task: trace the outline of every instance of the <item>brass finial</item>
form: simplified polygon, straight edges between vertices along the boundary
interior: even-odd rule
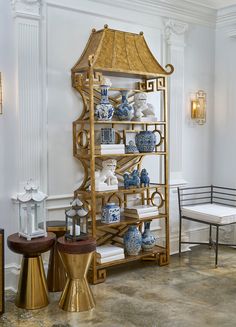
[[[96,31],[96,29],[94,27],[92,30],[92,33],[95,33]]]
[[[106,25],[105,23],[104,28],[107,29],[108,27],[107,23]]]
[[[143,35],[144,34],[143,31],[139,31],[141,32],[138,34]]]

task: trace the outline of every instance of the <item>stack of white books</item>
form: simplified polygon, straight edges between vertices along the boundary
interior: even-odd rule
[[[124,249],[110,244],[105,245],[99,246],[96,249],[96,260],[98,264],[106,263],[111,261],[120,260],[125,258],[124,251]]]
[[[98,154],[125,154],[125,148],[124,144],[101,144],[96,146],[95,147],[95,153]]]
[[[157,206],[149,205],[141,205],[137,206],[129,206],[125,208],[124,212],[124,216],[130,218],[137,218],[139,219],[151,217],[155,216],[159,214],[158,208]]]

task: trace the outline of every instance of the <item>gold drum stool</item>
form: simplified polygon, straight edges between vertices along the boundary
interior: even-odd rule
[[[44,269],[41,254],[49,250],[54,244],[56,236],[52,233],[48,233],[47,237],[35,238],[29,241],[22,237],[18,237],[18,232],[9,236],[7,240],[8,247],[14,252],[23,255],[17,293],[15,302],[16,306],[26,309],[38,309],[47,306],[49,302],[48,299],[48,292]]]
[[[58,249],[62,259],[67,275],[67,280],[59,302],[59,307],[66,311],[75,312],[87,311],[95,307],[95,302],[91,291],[87,281],[87,273],[96,248],[96,242],[94,238],[90,237],[87,240],[75,241],[66,240],[65,237],[60,237],[57,243]]]
[[[57,241],[56,241],[50,252],[49,263],[47,275],[47,279],[48,291],[51,292],[57,292],[62,291],[65,285],[66,281],[66,274],[61,258],[57,249]],[[56,235],[56,239],[57,239],[65,234],[66,230],[66,226],[65,221],[48,221],[46,222],[47,232],[52,232]]]

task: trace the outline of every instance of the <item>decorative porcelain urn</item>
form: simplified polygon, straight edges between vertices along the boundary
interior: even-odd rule
[[[124,235],[124,246],[125,250],[128,255],[138,255],[141,249],[142,239],[141,233],[140,232],[137,225],[130,225],[127,232]]]
[[[123,90],[121,91],[122,99],[122,103],[119,105],[118,106],[116,112],[115,110],[115,114],[119,120],[124,120],[129,121],[132,119],[133,115],[133,109],[132,105],[129,104],[128,99],[128,92],[127,90]]]
[[[142,234],[142,248],[144,251],[148,251],[152,250],[156,243],[156,239],[152,233],[151,234],[150,226],[151,222],[149,221],[144,223],[144,232]]]
[[[142,131],[135,135],[135,142],[138,149],[140,153],[153,152],[155,148],[156,142],[156,135],[151,131]]]
[[[111,86],[112,85],[110,80],[106,78],[105,77],[102,81],[102,84],[100,85],[101,91],[101,99],[99,104],[97,105],[96,106],[95,111],[95,115],[98,121],[108,121],[112,119],[114,112],[114,108],[110,102],[109,101],[108,94],[108,90]]]

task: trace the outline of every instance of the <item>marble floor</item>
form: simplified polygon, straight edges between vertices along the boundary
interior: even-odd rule
[[[221,247],[219,257],[219,267],[214,270],[214,251],[204,247],[195,247],[189,252],[184,253],[180,259],[177,254],[171,257],[171,262],[169,266],[161,267],[149,262],[137,263],[127,266],[109,270],[107,279],[105,283],[92,286],[92,290],[96,301],[96,308],[89,312],[77,313],[67,313],[58,308],[59,293],[50,294],[50,305],[44,309],[29,311],[16,308],[14,304],[14,292],[7,292],[6,312],[0,319],[0,326],[15,327],[91,327],[165,327],[232,327],[236,326],[236,249]]]

